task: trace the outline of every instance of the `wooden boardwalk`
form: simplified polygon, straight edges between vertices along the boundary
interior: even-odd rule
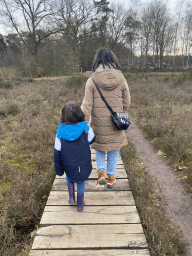
[[[29,256],[51,255],[52,256],[75,256],[86,255],[90,256],[103,255],[114,256],[124,255],[128,256],[131,255],[150,256],[149,251],[132,194],[121,157],[119,156],[116,176],[117,180],[112,189],[101,187],[96,190],[96,182],[97,178],[96,165],[94,151],[92,151],[92,157],[93,171],[86,183],[85,188],[85,204],[83,212],[77,212],[77,206],[68,206],[68,194],[66,180],[64,176],[60,177],[56,176],[53,186],[51,191],[41,220],[40,227],[37,232]]]

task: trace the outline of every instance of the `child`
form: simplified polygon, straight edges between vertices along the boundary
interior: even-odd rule
[[[83,211],[84,203],[84,197],[85,181],[90,175],[92,170],[90,144],[95,141],[95,137],[92,129],[86,124],[85,120],[85,116],[80,107],[77,103],[73,101],[69,101],[63,106],[61,118],[57,132],[55,141],[54,156],[55,171],[57,175],[62,176],[65,170],[67,182],[69,195],[69,204],[75,204],[75,199],[74,182],[77,183],[77,211]]]

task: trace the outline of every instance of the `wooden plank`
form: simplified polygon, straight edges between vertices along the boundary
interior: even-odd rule
[[[99,249],[91,250],[49,250],[45,249],[47,250],[32,250],[29,255],[30,256],[41,256],[44,254],[48,255],[49,256],[90,256],[126,256],[131,256],[135,255],[142,256],[150,256],[149,251],[146,249],[107,249],[103,250]]]
[[[86,192],[85,194],[85,198],[86,206],[103,205],[135,205],[134,199],[131,191],[104,191],[106,192],[100,191],[96,191],[98,192]],[[68,200],[69,196],[67,191],[51,191],[46,205],[48,206],[55,205],[69,205]]]
[[[141,234],[143,233],[143,229],[140,223],[138,224],[129,224],[125,223],[127,224],[109,224],[93,225],[87,224],[89,225],[54,225],[43,227],[45,226],[40,227],[35,235],[40,236],[52,236],[49,234],[54,234],[54,236],[58,236],[59,237],[63,235],[70,234],[75,234],[75,233],[84,235],[88,233],[89,234],[95,235],[96,232],[99,235],[103,235],[113,232],[111,233],[124,234]]]
[[[124,169],[117,169],[116,173],[116,177],[119,178],[127,178],[127,175]],[[94,170],[92,171],[90,177],[89,175],[89,179],[93,179],[93,178],[97,179],[98,177],[98,175],[96,169],[92,169]],[[106,176],[107,178],[107,175]]]
[[[125,168],[117,168],[116,173],[116,177],[119,178],[127,178],[127,175],[124,169]],[[89,179],[97,179],[98,176],[96,168],[94,168],[91,173],[89,177]],[[63,176],[56,176],[57,179],[63,178],[67,177],[66,176],[65,172]],[[107,178],[107,175],[106,176]]]
[[[84,236],[83,236],[79,234],[71,235],[63,235],[60,237],[38,236],[35,237],[32,249],[65,249],[65,248],[69,249],[95,248],[102,249],[111,247],[114,248],[147,248],[147,245],[146,240],[144,234],[121,234],[107,234],[104,236],[99,236],[96,232],[92,237],[89,233]],[[88,241],[88,237],[90,238]],[[134,242],[134,244],[131,243]]]
[[[124,166],[120,165],[118,166],[117,166],[116,170],[116,174],[117,178],[123,178],[127,178],[127,174],[126,174]],[[92,171],[91,175],[95,177],[93,178],[97,178],[97,170],[96,165],[92,170]],[[65,172],[63,176],[59,176],[57,174],[55,178],[57,179],[64,178],[66,177],[66,176]],[[118,175],[120,176],[117,176]],[[121,176],[122,174],[122,177]]]
[[[142,231],[142,226],[135,224],[135,229],[139,229],[139,233],[130,233],[130,231],[134,230],[134,225],[130,226],[126,225],[83,225],[71,225],[59,226],[55,225],[47,227],[43,227],[39,229],[33,243],[32,249],[64,249],[71,248],[69,249],[86,248],[147,248],[147,245],[145,237]]]
[[[51,206],[46,206],[40,223],[42,225],[54,225],[74,224],[108,224],[108,223],[112,224],[119,223],[119,224],[126,223],[124,224],[131,223],[140,223],[139,214],[138,216],[137,210],[135,206],[85,206],[83,212],[78,212],[76,206],[57,206],[59,207]]]
[[[130,190],[130,186],[127,179],[117,179],[115,184],[114,184],[112,188],[107,188],[107,186],[104,187],[102,186],[96,189],[96,179],[94,180],[87,180],[85,183],[85,192],[90,191],[94,191],[96,192],[101,190],[104,191],[111,191],[109,190],[118,191],[126,191]],[[55,179],[55,180],[52,187],[52,191],[67,191],[67,184],[66,179],[62,178],[58,178],[60,179]]]
[[[117,166],[116,170],[116,174],[117,178],[127,178],[127,173],[126,175],[125,168],[122,166]],[[95,166],[92,170],[92,174],[91,172],[92,178],[97,178],[98,174],[97,173],[97,169]],[[63,176],[59,176],[57,174],[55,178],[57,179],[61,179],[66,177],[66,176],[65,172]],[[91,177],[90,175],[89,179]]]
[[[77,211],[77,206],[72,206],[68,205],[68,193],[65,175],[61,177],[57,176],[56,177],[45,208],[41,221],[40,226],[35,237],[32,248],[29,256],[37,256],[45,254],[56,256],[70,255],[68,256],[85,255],[93,256],[102,255],[133,255],[150,256],[146,241],[134,201],[121,157],[118,158],[117,173],[117,180],[113,187],[110,189],[105,186],[101,186],[96,190],[97,171],[94,151],[92,149],[92,160],[93,170],[89,178],[86,182],[85,189],[85,205],[83,213]],[[76,183],[75,188],[76,191]]]

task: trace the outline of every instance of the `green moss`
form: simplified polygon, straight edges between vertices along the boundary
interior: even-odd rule
[[[125,75],[126,80],[127,79],[130,79],[132,76],[128,71]]]
[[[12,166],[19,165],[23,163],[23,158],[20,157],[16,159],[15,158],[11,160],[10,161],[10,162]]]
[[[0,181],[0,194],[4,191],[8,189],[12,186],[12,181],[8,180],[6,182],[5,180],[2,184]]]
[[[28,256],[30,252],[31,246],[32,245],[28,245],[28,247],[22,250],[17,256]]]
[[[192,141],[191,141],[188,146],[190,150],[191,148],[192,150]]]
[[[25,159],[21,157],[17,157],[19,158],[14,158],[9,161],[10,162],[10,166],[13,168],[15,168],[13,167],[18,168],[18,166],[20,171],[30,172],[35,169],[37,168],[36,164],[32,162],[28,159]]]

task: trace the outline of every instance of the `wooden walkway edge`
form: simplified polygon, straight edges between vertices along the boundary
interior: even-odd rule
[[[94,151],[92,151],[92,158],[93,170],[89,178],[86,182],[85,189],[85,204],[83,212],[78,212],[77,207],[68,205],[68,194],[66,180],[64,176],[60,177],[56,176],[55,180],[46,205],[40,224],[40,226],[36,234],[29,256],[38,256],[42,255],[59,256],[67,255],[68,256],[87,255],[91,256],[102,255],[106,255],[110,256],[117,255],[133,255],[148,256],[150,255],[139,217],[128,181],[127,177],[121,157],[119,156],[116,176],[117,180],[112,189],[101,187],[96,190],[96,183],[97,177],[95,157]]]

